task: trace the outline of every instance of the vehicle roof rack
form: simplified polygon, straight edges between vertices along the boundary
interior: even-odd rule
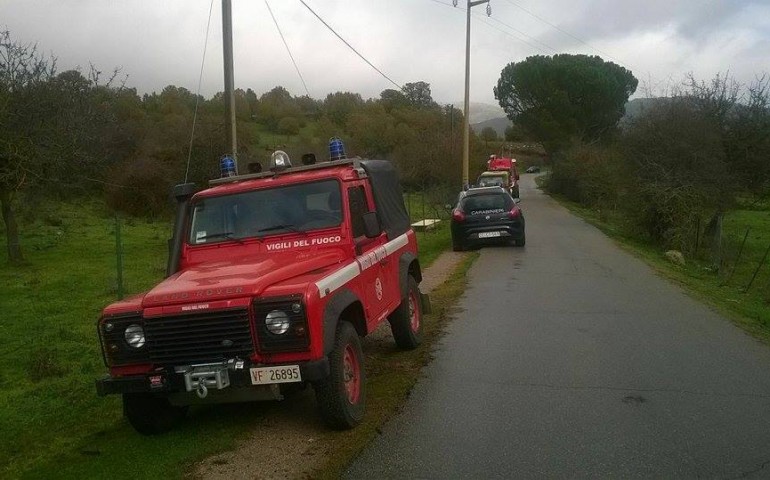
[[[213,179],[208,182],[210,186],[239,182],[247,180],[271,177],[278,175],[283,175],[297,172],[310,171],[320,169],[356,164],[359,160],[358,158],[349,158],[340,160],[321,162],[314,164],[287,168],[278,172],[268,171]]]

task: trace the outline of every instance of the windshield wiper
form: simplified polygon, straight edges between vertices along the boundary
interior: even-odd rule
[[[218,238],[224,238],[228,240],[232,240],[237,242],[242,245],[245,242],[241,238],[234,236],[234,232],[219,232],[217,233],[213,233],[202,236],[196,239],[196,243],[201,240],[213,239]]]
[[[293,232],[307,234],[307,232],[303,230],[298,229],[294,224],[277,224],[272,226],[264,228],[257,230],[257,233],[261,233],[270,231],[281,230],[285,229]]]

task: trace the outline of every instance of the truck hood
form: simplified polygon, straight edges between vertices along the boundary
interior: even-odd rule
[[[209,301],[237,297],[258,296],[269,286],[279,283],[304,274],[317,272],[317,276],[322,275],[325,268],[339,263],[344,260],[344,254],[337,249],[314,253],[310,255],[306,252],[294,252],[262,254],[238,257],[222,261],[215,261],[198,264],[167,278],[147,293],[141,303],[144,308],[202,301]]]

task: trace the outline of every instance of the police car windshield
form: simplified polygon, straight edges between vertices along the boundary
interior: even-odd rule
[[[299,232],[339,226],[342,221],[340,187],[336,179],[258,190],[201,199],[193,205],[188,243],[195,245],[236,240],[252,237],[261,237],[292,232]],[[220,234],[227,231],[227,235]]]
[[[501,186],[505,183],[503,177],[484,177],[479,180],[478,184],[480,187],[497,186]]]

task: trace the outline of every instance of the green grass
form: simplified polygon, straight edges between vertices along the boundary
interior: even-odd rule
[[[567,200],[557,195],[551,195],[570,210],[593,224],[628,250],[644,260],[664,276],[680,284],[695,297],[714,307],[740,327],[763,341],[770,343],[770,256],[760,270],[750,289],[746,292],[746,287],[761,261],[763,255],[770,245],[770,210],[762,210],[757,208],[731,211],[726,214],[723,226],[723,246],[721,254],[714,254],[702,246],[696,258],[687,258],[687,264],[683,267],[675,265],[664,258],[665,249],[629,234],[621,225],[621,220],[605,212],[601,215],[596,211]],[[738,252],[747,228],[751,228],[740,259],[736,264]]]
[[[96,204],[83,203],[42,209],[37,222],[23,226],[22,244],[29,264],[20,267],[0,266],[0,301],[7,313],[0,329],[0,385],[0,432],[0,476],[16,476],[34,465],[44,463],[58,453],[73,448],[90,433],[120,428],[116,399],[103,400],[96,397],[92,380],[104,371],[95,332],[95,324],[101,308],[116,298],[114,221]],[[123,225],[125,256],[128,267],[125,276],[128,289],[135,291],[151,286],[163,273],[167,225],[135,221]]]
[[[453,191],[441,190],[434,190],[426,193],[418,192],[404,193],[404,201],[413,223],[427,218],[440,219],[436,227],[430,230],[416,232],[418,243],[421,268],[425,268],[429,265],[444,251],[448,250],[451,246],[451,234],[449,226],[450,213],[445,207],[445,203],[453,203],[443,199],[448,196],[454,196]]]
[[[443,252],[447,250],[451,247],[451,233],[448,221],[442,221],[435,229],[425,232],[416,232],[418,243],[420,263],[423,270],[428,266]]]
[[[281,145],[292,145],[296,142],[298,137],[275,133],[270,131],[264,126],[257,123],[248,122],[243,124],[243,128],[245,128],[245,138],[249,138],[256,139],[256,142],[252,142],[251,147],[256,155],[265,152],[267,148],[274,149]]]
[[[5,313],[0,324],[0,478],[89,478],[111,476],[118,478],[179,478],[185,467],[195,460],[232,447],[272,409],[281,407],[271,404],[204,407],[192,410],[191,418],[178,430],[158,438],[148,438],[136,434],[121,417],[119,396],[97,397],[93,380],[105,373],[95,327],[101,309],[117,297],[114,220],[99,203],[87,202],[77,204],[42,205],[35,215],[39,220],[22,225],[22,244],[28,263],[22,267],[0,266],[0,302]],[[128,293],[144,291],[164,276],[170,223],[122,219],[126,289]],[[450,245],[448,228],[445,224],[435,231],[417,234],[423,269]]]

